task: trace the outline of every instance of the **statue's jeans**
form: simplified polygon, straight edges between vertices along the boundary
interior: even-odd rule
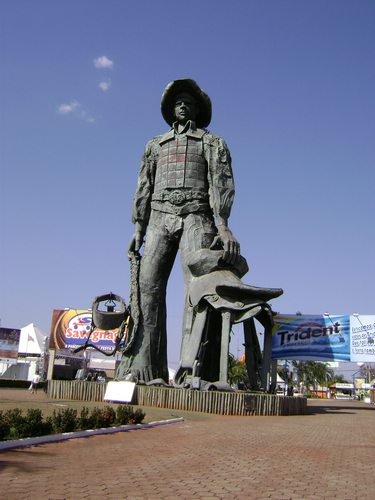
[[[125,378],[130,373],[138,379],[146,382],[159,378],[168,381],[167,341],[166,324],[166,290],[168,281],[178,250],[180,251],[185,283],[185,294],[191,278],[190,272],[186,264],[188,256],[194,252],[205,248],[209,248],[217,232],[214,223],[212,214],[199,212],[178,216],[154,210],[152,210],[146,234],[144,250],[141,259],[139,285],[140,309],[140,319],[139,326],[133,346],[130,353],[123,357],[117,372],[117,379]]]

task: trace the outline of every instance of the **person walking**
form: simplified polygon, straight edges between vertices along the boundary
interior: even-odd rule
[[[31,389],[32,394],[36,394],[37,393],[38,385],[41,379],[40,375],[37,373],[36,373],[33,378],[32,381],[32,391]]]

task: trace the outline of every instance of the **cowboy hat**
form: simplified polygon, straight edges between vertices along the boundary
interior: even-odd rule
[[[186,93],[192,96],[196,100],[199,111],[196,120],[197,127],[204,128],[208,126],[211,120],[212,110],[211,101],[209,97],[198,85],[193,79],[179,79],[171,82],[167,85],[162,95],[161,102],[161,110],[163,117],[171,127],[175,120],[174,111],[175,100],[178,95],[182,93]]]
[[[283,290],[278,288],[263,288],[245,284],[231,271],[227,269],[225,270],[217,270],[198,277],[194,277],[189,286],[189,302],[192,307],[198,307],[201,301],[207,301],[215,310],[226,310],[231,311],[233,320],[235,323],[244,321],[250,317],[257,315],[262,309],[264,303],[283,294]]]

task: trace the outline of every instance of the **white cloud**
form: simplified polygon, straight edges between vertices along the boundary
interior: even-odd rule
[[[83,112],[79,113],[79,117],[85,121],[89,123],[95,123],[95,121],[94,117],[87,112],[85,111],[81,111]]]
[[[104,92],[107,92],[111,86],[111,81],[109,80],[105,81],[101,81],[99,84],[99,88]]]
[[[105,56],[101,56],[95,59],[94,60],[94,66],[98,69],[112,69],[114,65],[114,62]]]
[[[74,113],[78,110],[80,106],[79,102],[75,101],[71,101],[70,103],[66,104],[61,104],[58,108],[58,113],[61,114],[66,115],[64,114]]]
[[[89,113],[81,108],[80,103],[75,100],[68,103],[64,103],[58,106],[57,112],[62,115],[66,115],[71,114],[84,121],[88,123],[94,123],[95,121],[94,117]]]

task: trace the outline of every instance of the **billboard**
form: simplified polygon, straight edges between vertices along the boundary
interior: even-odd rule
[[[350,318],[351,352],[351,361],[358,362],[375,362],[375,316],[354,314]]]
[[[0,358],[15,359],[18,357],[18,352],[20,337],[21,330],[17,329],[6,328],[0,327]]]
[[[54,309],[52,317],[51,331],[49,348],[59,350],[73,350],[81,346],[85,343],[90,332],[91,326],[92,314],[91,310],[80,310],[72,309],[60,310]],[[110,352],[114,349],[117,333],[117,329],[108,331],[95,329],[90,338],[90,342],[102,350]]]
[[[274,316],[274,323],[272,341],[272,358],[275,359],[327,361],[350,361],[351,344],[350,343],[350,316],[302,315],[283,315],[282,314]]]

